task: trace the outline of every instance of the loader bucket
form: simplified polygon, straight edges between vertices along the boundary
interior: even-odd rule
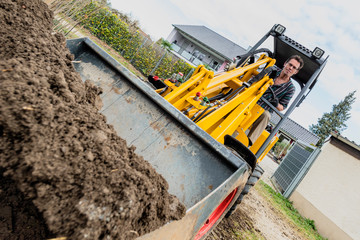
[[[126,141],[128,146],[136,146],[135,152],[146,160],[165,178],[169,185],[168,191],[179,199],[187,207],[187,214],[180,222],[171,224],[180,224],[182,229],[179,238],[174,236],[170,239],[183,239],[187,233],[191,240],[203,225],[210,215],[227,196],[237,188],[245,185],[248,177],[249,167],[242,159],[234,155],[231,151],[214,139],[154,91],[154,89],[130,72],[90,40],[86,38],[67,40],[67,46],[74,56],[73,65],[84,81],[89,80],[104,90],[101,96],[103,104],[101,111],[106,117],[109,124],[113,125],[118,135]],[[156,233],[156,239],[169,239],[167,234],[162,238],[160,233]],[[153,239],[145,236],[141,239]],[[164,229],[171,227],[169,223]],[[170,230],[175,234],[174,229]]]

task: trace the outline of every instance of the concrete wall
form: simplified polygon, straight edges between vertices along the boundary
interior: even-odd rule
[[[359,155],[353,154],[349,151],[343,151],[350,148],[344,143],[332,138],[330,142],[328,142],[322,147],[322,151],[306,175],[297,188],[290,197],[295,206],[303,216],[314,220],[320,234],[326,237],[330,240],[335,239],[347,240],[348,239],[360,239],[360,160]]]

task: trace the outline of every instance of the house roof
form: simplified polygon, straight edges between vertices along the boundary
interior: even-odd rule
[[[280,130],[288,135],[292,138],[296,140],[300,140],[306,143],[316,145],[320,138],[316,135],[306,129],[296,122],[289,118],[287,118],[284,122],[284,123],[280,128]],[[276,124],[280,121],[280,118],[277,114],[273,113],[270,121],[271,123]]]
[[[345,152],[350,155],[359,160],[360,160],[360,146],[355,143],[356,142],[351,141],[345,137],[341,136],[338,132],[332,132],[331,135],[325,142],[329,142],[336,147],[344,152]]]
[[[339,140],[353,148],[357,150],[358,151],[360,151],[360,145],[359,145],[353,141],[352,141],[336,132],[331,132],[331,137],[337,138]]]
[[[210,29],[204,26],[194,25],[173,25],[179,32],[204,45],[229,60],[231,60],[235,57],[242,54],[246,53],[246,50],[240,46]]]

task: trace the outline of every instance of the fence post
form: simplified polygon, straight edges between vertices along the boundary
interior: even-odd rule
[[[131,32],[129,28],[130,38],[130,40],[129,38],[127,45],[126,43],[126,48],[127,46],[131,46],[130,43],[131,45],[132,41],[135,37],[134,35],[136,34],[132,32]],[[124,57],[125,51],[125,46],[121,53],[121,55],[123,55]]]
[[[132,57],[130,61],[130,63],[132,63],[134,58],[137,54],[140,49],[144,46],[148,39],[148,38],[145,37],[145,39],[140,46],[136,51],[135,53]]]
[[[165,51],[165,52],[158,62],[157,63],[155,67],[154,67],[150,73],[150,75],[154,75],[153,74],[155,71],[159,66],[163,59],[167,54],[167,51]]]

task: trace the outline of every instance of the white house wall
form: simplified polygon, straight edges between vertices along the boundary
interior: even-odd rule
[[[172,31],[167,38],[168,39],[166,40],[173,44],[176,39],[176,45],[184,49],[187,53],[192,54],[196,49],[198,50],[205,55],[203,60],[201,61],[206,64],[210,64],[213,60],[218,62],[219,66],[219,70],[223,69],[222,65],[225,63],[224,67],[226,64],[226,62],[215,57],[205,49],[199,45],[193,42],[186,38],[182,35],[175,29],[172,30]]]
[[[194,48],[195,47],[191,46],[190,41],[183,37],[180,33],[175,30],[177,29],[173,29],[173,30],[170,34],[167,39],[170,43],[174,43],[175,40],[177,45],[184,48],[187,52],[193,52]],[[188,44],[188,46],[184,46],[187,42]]]
[[[173,29],[169,35],[168,36],[166,40],[170,42],[171,43],[176,39],[175,35],[179,33],[175,30],[177,29]]]
[[[350,239],[360,239],[360,160],[340,149],[332,143],[328,142],[322,147],[322,151],[306,175],[290,198],[299,212],[308,218],[315,220],[316,227],[321,234],[329,239],[339,239],[343,240]]]

